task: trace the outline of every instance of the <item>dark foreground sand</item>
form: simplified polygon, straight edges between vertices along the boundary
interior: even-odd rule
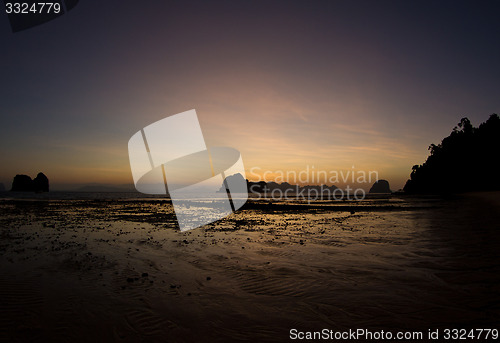
[[[325,329],[340,330],[352,329],[423,330],[435,328],[500,328],[500,206],[498,193],[482,193],[445,199],[389,199],[364,207],[277,206],[254,203],[219,222],[184,233],[178,232],[171,204],[157,201],[137,201],[1,200],[0,206],[0,342],[178,342],[289,341],[289,329],[308,331]]]

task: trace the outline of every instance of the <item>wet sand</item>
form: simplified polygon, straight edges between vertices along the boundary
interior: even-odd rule
[[[444,199],[410,198],[394,198],[357,204],[271,204],[255,201],[221,221],[184,233],[178,232],[172,207],[167,201],[112,200],[4,200],[0,201],[0,341],[19,342],[86,342],[90,341],[129,342],[233,342],[238,340],[260,342],[289,341],[289,330],[293,328],[304,331],[327,329],[341,330],[362,328],[392,330],[424,330],[435,328],[498,328],[500,323],[500,224],[499,193],[476,193]]]

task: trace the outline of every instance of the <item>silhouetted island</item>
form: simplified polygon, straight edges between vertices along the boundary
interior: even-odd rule
[[[431,144],[429,148],[431,154],[423,164],[413,166],[410,178],[404,186],[404,192],[412,194],[419,193],[432,194],[455,193],[475,191],[500,190],[500,180],[497,163],[500,147],[500,117],[496,114],[492,114],[487,121],[481,124],[477,128],[473,126],[468,118],[463,118],[459,124],[453,130],[449,136],[443,139],[440,145]]]
[[[24,175],[20,174],[16,175],[13,180],[11,191],[18,192],[49,192],[49,180],[44,174],[40,172],[33,181],[28,175]]]
[[[33,180],[27,175],[19,175],[19,174],[14,177],[12,185],[11,191],[20,192],[29,191],[33,191],[34,189],[33,184]]]
[[[237,173],[226,177],[224,180],[222,185],[218,192],[226,192],[226,185],[227,183],[227,187],[231,187],[228,185],[234,184],[238,185],[240,184],[244,185],[244,184],[249,181],[245,179],[244,178],[241,173]]]
[[[389,181],[385,180],[382,179],[375,182],[369,191],[370,194],[391,194],[392,192],[389,185]]]
[[[261,194],[272,194],[274,190],[278,194],[296,194],[301,193],[307,195],[311,194],[314,195],[331,195],[338,187],[334,186],[318,185],[309,185],[305,186],[293,185],[286,182],[281,183],[260,181],[256,183],[243,178],[243,176],[239,173],[226,177],[225,181],[229,183],[234,182],[246,182],[248,193]],[[223,184],[218,192],[225,192],[225,185]]]
[[[111,192],[135,192],[136,190],[133,185],[126,184],[122,185],[112,185],[93,183],[95,184],[89,184],[79,187],[74,190],[77,192],[102,192],[106,193]]]
[[[40,172],[33,181],[34,189],[35,192],[49,192],[49,181],[47,177],[42,173]]]

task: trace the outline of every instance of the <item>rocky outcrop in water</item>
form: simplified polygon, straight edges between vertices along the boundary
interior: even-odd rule
[[[43,173],[39,173],[33,181],[30,176],[26,175],[19,174],[14,177],[11,191],[18,192],[49,192],[49,181],[47,177]]]
[[[375,182],[369,191],[370,194],[388,194],[392,193],[392,192],[390,188],[389,183],[387,180],[382,180],[382,179]]]
[[[22,192],[33,191],[34,187],[33,186],[33,180],[27,175],[21,175],[19,174],[14,177],[11,191],[20,192]]]
[[[226,192],[226,184],[228,188],[232,184],[236,184],[237,185],[241,184],[245,185],[246,181],[240,173],[236,173],[238,174],[231,175],[226,177],[221,187],[218,192]]]
[[[42,173],[40,171],[37,176],[33,181],[33,185],[35,193],[36,192],[49,192],[49,181],[47,177]]]

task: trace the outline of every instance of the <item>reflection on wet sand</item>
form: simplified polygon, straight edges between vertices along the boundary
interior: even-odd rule
[[[496,327],[500,312],[500,295],[497,291],[500,280],[499,193],[481,193],[444,199],[428,198],[410,198],[374,199],[370,203],[330,205],[322,203],[302,207],[254,202],[221,221],[184,233],[178,232],[172,207],[168,202],[148,200],[117,200],[45,201],[5,200],[1,202],[0,238],[2,310],[0,314],[0,340],[6,340],[139,341],[234,341],[240,339],[256,341],[287,341],[290,328],[307,331],[325,329],[339,330],[363,328],[393,330]]]

